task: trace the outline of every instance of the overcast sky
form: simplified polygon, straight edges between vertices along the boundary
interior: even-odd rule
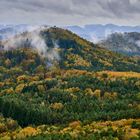
[[[92,24],[96,24],[98,23],[103,24],[112,23],[122,25],[140,25],[140,0],[0,0],[0,23],[4,23],[9,24],[9,23],[18,24],[22,23],[25,24],[37,24],[58,25],[77,25]]]

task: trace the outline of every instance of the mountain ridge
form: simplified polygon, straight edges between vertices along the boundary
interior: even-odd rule
[[[70,30],[74,32],[75,33],[76,33],[80,36],[85,38],[86,39],[95,43],[101,40],[106,38],[109,35],[116,32],[122,32],[120,33],[129,32],[140,32],[140,26],[125,26],[110,24],[103,25],[101,24],[88,24],[90,25],[86,25],[82,27],[78,26],[79,27],[75,26],[71,26],[65,27],[65,28]]]

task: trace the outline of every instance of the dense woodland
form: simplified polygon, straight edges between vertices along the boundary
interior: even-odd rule
[[[45,39],[47,46],[51,49],[56,41],[59,47],[54,49],[60,54],[60,60],[55,59],[52,61],[47,60],[47,58],[40,56],[36,50],[30,47],[20,47],[16,49],[6,50],[0,50],[0,110],[1,114],[0,125],[1,139],[26,139],[28,140],[33,139],[37,140],[44,139],[49,140],[66,139],[109,140],[131,140],[129,139],[136,140],[140,139],[140,68],[140,58],[136,57],[128,57],[109,51],[91,43],[66,30],[63,30],[59,28],[51,28],[41,32],[42,37]]]

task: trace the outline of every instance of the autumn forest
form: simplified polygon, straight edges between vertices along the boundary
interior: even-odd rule
[[[110,51],[98,45],[92,43],[67,30],[55,27],[52,28],[41,30],[40,35],[45,41],[48,53],[39,52],[35,47],[32,47],[32,43],[28,37],[28,33],[24,32],[21,36],[27,39],[22,45],[15,48],[8,49],[4,49],[4,45],[0,44],[0,140],[19,140],[23,139],[28,140],[95,140],[140,140],[140,58],[137,56],[128,56]]]

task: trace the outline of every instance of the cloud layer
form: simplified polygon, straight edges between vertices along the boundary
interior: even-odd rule
[[[139,18],[140,20],[140,0],[58,0],[6,0],[0,0],[0,23],[13,23],[40,24],[61,25],[69,25],[76,24],[81,25],[93,23],[104,23],[102,24],[111,23],[123,24],[134,25],[139,25],[140,23]]]

